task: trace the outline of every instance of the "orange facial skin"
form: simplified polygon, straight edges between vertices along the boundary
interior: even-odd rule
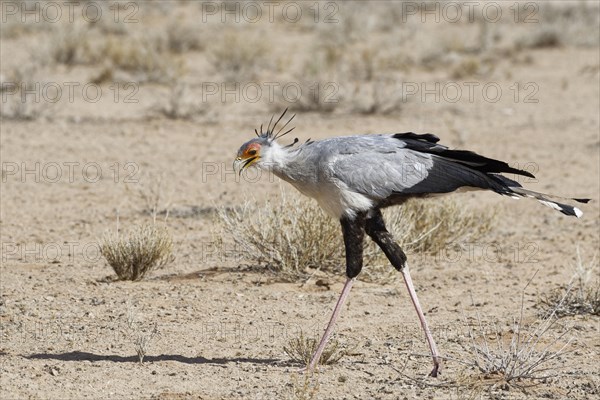
[[[260,159],[261,144],[251,141],[240,148],[238,152],[237,156],[234,162],[234,168],[239,166],[239,174],[246,168],[250,166],[258,160]]]
[[[238,154],[238,158],[240,158],[243,160],[255,157],[259,157],[261,145],[257,143],[250,143],[242,149],[241,154]]]

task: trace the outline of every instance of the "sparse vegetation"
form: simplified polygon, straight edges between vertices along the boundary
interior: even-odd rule
[[[558,288],[543,296],[540,300],[540,308],[542,313],[547,313],[553,309],[556,317],[562,317],[578,315],[600,315],[600,280],[599,267],[595,256],[587,265],[582,259],[578,248],[577,255],[577,259],[575,276],[569,285],[565,288]]]
[[[118,228],[116,233],[110,232],[106,233],[101,244],[100,251],[107,262],[113,269],[120,280],[128,280],[137,281],[143,279],[147,273],[155,269],[160,268],[172,261],[172,239],[167,229],[153,225],[144,225],[133,228],[127,235],[120,234]]]
[[[199,51],[204,50],[205,46],[200,30],[194,25],[187,23],[182,23],[178,20],[167,27],[166,31],[168,48],[171,52],[178,53],[185,53],[189,51]]]
[[[282,192],[282,199],[279,203],[268,202],[262,206],[248,203],[241,209],[220,209],[219,214],[225,233],[233,239],[238,251],[242,251],[247,260],[266,266],[272,271],[278,273],[282,279],[295,280],[308,274],[307,268],[317,268],[323,271],[337,271],[345,262],[341,231],[338,222],[325,215],[317,205],[294,194],[292,198]],[[455,201],[449,200],[430,202],[416,200],[408,202],[401,206],[384,210],[388,228],[405,251],[436,252],[453,243],[474,240],[490,229],[493,216],[490,212],[474,212],[460,207]],[[366,264],[371,266],[378,264],[388,265],[382,253],[370,240],[365,248]]]
[[[45,33],[51,30],[54,24],[44,18],[37,20],[34,18],[26,18],[24,22],[21,13],[12,13],[12,5],[9,5],[2,9],[2,23],[0,23],[0,37],[3,39],[18,39],[26,35],[32,35]],[[24,4],[23,0],[18,1],[20,2],[13,2],[13,4],[19,3]]]
[[[167,47],[160,36],[145,35],[144,34],[139,37],[134,36],[130,37],[126,40],[116,37],[108,37],[105,42],[98,55],[100,59],[117,69],[133,74],[133,78],[138,82],[172,83],[181,75],[183,68],[183,64],[178,58],[174,57],[168,53]]]
[[[319,341],[315,338],[305,337],[301,331],[299,336],[290,340],[283,350],[293,361],[306,366],[310,363],[311,358],[318,346]],[[343,348],[338,341],[332,338],[328,342],[319,360],[319,365],[331,365],[337,363],[344,357],[350,354],[348,350]]]
[[[165,214],[165,220],[168,218],[171,201],[171,197],[173,193],[173,188],[170,183],[169,179],[166,179],[164,173],[148,174],[142,174],[138,183],[137,181],[131,194],[140,205],[143,205],[141,212],[152,216],[155,221],[158,214]],[[126,191],[130,191],[129,185]]]
[[[494,57],[489,58],[483,57],[468,56],[460,59],[452,68],[451,77],[454,79],[464,79],[476,76],[484,76],[489,74],[492,72],[497,61]]]
[[[552,315],[538,321],[532,326],[523,326],[522,315],[519,319],[514,321],[510,329],[506,330],[494,325],[490,332],[489,326],[485,327],[480,321],[476,331],[469,325],[469,344],[462,344],[466,353],[461,361],[477,373],[464,373],[462,384],[468,386],[486,386],[490,388],[499,387],[507,390],[508,387],[525,388],[564,375],[563,358],[569,350],[571,345],[571,340],[565,340],[565,336],[571,331],[564,329],[558,334],[553,333],[557,319]]]
[[[269,66],[270,55],[266,44],[264,38],[258,38],[248,35],[234,28],[230,28],[221,34],[207,50],[209,59],[211,62],[215,71],[223,75],[224,79],[229,82],[247,82],[258,78],[258,72],[263,69]]]
[[[397,85],[380,80],[373,81],[352,85],[350,93],[346,93],[342,95],[342,103],[347,100],[349,111],[353,113],[368,114],[388,114],[400,111],[405,100],[404,93],[402,93],[400,85]]]
[[[129,31],[127,35],[119,34],[95,34],[90,26],[81,26],[59,25],[52,32],[48,41],[48,59],[56,63],[72,66],[93,64],[102,66],[100,76],[93,79],[97,83],[112,80],[119,80],[134,79],[139,82],[172,83],[181,75],[184,68],[180,59],[169,52],[173,38],[164,33]],[[125,73],[132,76],[124,77]]]
[[[169,89],[169,95],[165,103],[158,104],[156,108],[159,113],[170,119],[190,120],[198,116],[206,114],[208,110],[208,106],[207,103],[200,103],[196,102],[194,96],[191,96],[187,87],[185,84],[181,83],[173,86]]]
[[[156,337],[161,336],[156,321],[149,329],[144,329],[139,322],[136,321],[135,313],[131,304],[129,303],[127,307],[126,322],[132,336],[132,341],[140,364],[142,364],[150,346]]]
[[[388,70],[398,69],[398,65],[405,61],[396,56],[386,57],[380,46],[363,47],[351,44],[347,37],[342,37],[334,30],[324,30],[318,36],[318,41],[311,47],[310,56],[295,74],[294,82],[299,86],[299,97],[291,99],[289,94],[278,93],[277,101],[273,105],[272,109],[277,110],[283,107],[291,107],[294,111],[327,113],[337,111],[366,114],[386,114],[400,110],[404,99],[400,84],[389,76]]]
[[[494,211],[488,210],[479,210],[462,207],[457,199],[448,198],[438,199],[434,201],[420,200],[411,200],[400,206],[383,210],[388,229],[393,233],[400,244],[407,251],[436,253],[451,245],[475,241],[486,233],[492,228],[495,217]]]
[[[340,261],[341,238],[338,224],[322,212],[317,206],[299,198],[290,198],[282,192],[282,201],[277,203],[268,202],[262,206],[246,203],[242,209],[220,209],[219,214],[225,233],[231,236],[238,250],[243,252],[248,260],[265,266],[272,271],[285,276],[281,278],[291,280],[306,274],[306,268],[320,268],[325,270],[333,268]]]
[[[559,28],[555,26],[550,26],[548,27],[541,27],[537,30],[521,37],[517,39],[516,44],[517,48],[522,49],[536,48],[553,47],[561,46],[561,41]]]
[[[7,71],[6,75],[0,73],[0,92],[4,101],[0,109],[0,117],[3,119],[27,121],[32,121],[40,118],[46,116],[55,104],[47,101],[40,101],[39,96],[35,96],[40,84],[39,80],[40,78],[39,65],[33,62],[29,62],[19,67]]]
[[[585,47],[596,46],[600,43],[600,38],[597,34],[597,28],[600,23],[600,15],[598,8],[598,4],[594,2],[581,1],[567,6],[566,3],[540,3],[538,18],[539,22],[535,34],[538,37],[533,41],[546,46],[560,44]]]
[[[283,108],[289,108],[295,112],[320,112],[325,113],[334,111],[340,105],[339,86],[338,82],[330,81],[308,80],[302,79],[294,83],[294,89],[290,90],[290,93],[276,92],[276,100],[270,104],[272,112],[278,112]]]
[[[17,92],[15,92],[16,97],[12,98],[4,104],[0,113],[0,117],[4,119],[26,121],[31,121],[36,120],[45,115],[47,115],[48,103],[28,101],[23,101],[21,96],[23,86],[21,86]]]
[[[48,40],[50,60],[56,63],[72,66],[78,64],[90,64],[97,60],[98,56],[90,41],[90,31],[86,27],[66,25],[67,26],[58,25],[52,32]]]
[[[523,307],[525,291],[533,278],[532,277],[523,290],[519,317],[514,319],[511,328],[506,332],[494,324],[491,329],[485,329],[479,316],[477,325],[479,332],[474,331],[471,324],[466,324],[469,328],[469,345],[461,344],[467,354],[461,359],[466,365],[473,368],[482,375],[475,378],[473,382],[481,382],[482,378],[486,381],[485,385],[491,387],[502,386],[506,389],[511,386],[522,389],[564,375],[563,356],[569,351],[571,340],[565,340],[565,336],[571,331],[567,328],[557,326],[556,311],[560,309],[558,305],[548,314],[528,327],[524,325],[523,316]],[[559,333],[554,333],[555,329],[559,329]]]
[[[291,385],[292,387],[291,398],[295,400],[310,400],[315,399],[319,391],[320,387],[319,377],[318,372],[312,373],[306,373],[300,375],[296,374],[291,374]]]
[[[278,110],[284,107],[291,107],[294,111],[303,112],[320,112],[325,113],[340,110],[352,113],[371,114],[386,114],[400,110],[404,99],[400,85],[392,79],[383,78],[381,72],[385,63],[380,53],[371,49],[363,49],[354,55],[355,48],[344,53],[344,44],[338,44],[331,40],[327,40],[314,46],[313,55],[304,65],[301,71],[297,73],[298,97],[291,100],[282,93],[278,93],[277,101],[273,103],[272,110]]]
[[[136,353],[138,355],[139,363],[142,364],[147,353],[150,344],[156,336],[160,334],[157,323],[155,323],[152,328],[149,332],[138,331],[133,343],[135,347]]]

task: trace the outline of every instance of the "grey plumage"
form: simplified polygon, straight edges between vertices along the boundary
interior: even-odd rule
[[[338,137],[291,146],[282,147],[268,137],[260,136],[245,144],[242,148],[253,142],[259,144],[265,153],[259,166],[269,170],[282,179],[290,183],[305,195],[315,198],[327,212],[337,218],[343,215],[352,215],[375,206],[384,207],[401,203],[408,198],[448,193],[464,188],[468,189],[491,190],[497,193],[513,197],[531,197],[568,215],[580,216],[581,212],[577,208],[551,200],[548,195],[533,192],[522,189],[519,183],[499,174],[503,172],[533,177],[529,172],[510,167],[507,163],[481,156],[469,151],[453,150],[437,143],[438,138],[430,134],[373,134]],[[584,203],[588,199],[573,199]]]

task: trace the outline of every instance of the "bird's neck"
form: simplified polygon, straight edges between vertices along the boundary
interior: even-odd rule
[[[262,169],[271,171],[280,177],[285,176],[286,167],[293,161],[294,150],[287,149],[275,142],[272,142],[267,151],[263,154],[261,166]]]

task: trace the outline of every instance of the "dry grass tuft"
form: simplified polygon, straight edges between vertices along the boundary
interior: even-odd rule
[[[586,265],[582,259],[578,248],[577,253],[576,275],[566,289],[564,288],[555,289],[541,299],[539,303],[541,312],[545,314],[554,309],[556,317],[562,317],[578,315],[600,315],[600,278],[598,265],[595,257]]]
[[[137,335],[133,341],[136,352],[138,356],[139,363],[142,364],[145,357],[148,351],[149,346],[156,336],[160,335],[157,323],[155,323],[152,328],[148,332],[140,331],[137,332]]]
[[[197,101],[196,97],[191,94],[187,85],[180,83],[170,87],[168,97],[165,99],[161,99],[162,103],[157,104],[155,107],[156,112],[170,119],[177,120],[191,120],[197,117],[204,115],[209,111],[208,104]]]
[[[87,26],[59,26],[51,32],[48,42],[48,59],[56,63],[72,66],[77,65],[93,65],[102,67],[99,76],[93,80],[98,83],[113,80],[134,80],[139,83],[147,82],[162,83],[170,83],[176,81],[184,71],[184,66],[181,60],[170,52],[171,46],[197,46],[178,36],[174,37],[174,33],[168,34],[160,32],[156,33],[144,31],[140,32],[128,31],[127,35],[107,34],[99,34]]]
[[[33,61],[23,64],[16,68],[10,69],[4,73],[0,73],[0,92],[3,97],[3,103],[0,109],[0,118],[10,120],[32,121],[44,117],[49,116],[56,103],[48,101],[40,101],[36,96],[31,94],[39,91],[41,76],[39,64]]]
[[[289,106],[296,112],[318,112],[327,113],[336,111],[366,114],[387,114],[400,111],[405,100],[400,86],[387,71],[399,68],[396,55],[387,57],[384,51],[380,50],[380,46],[350,46],[347,37],[341,38],[332,30],[323,30],[309,52],[311,55],[294,74],[301,96],[293,100],[280,93],[273,105],[274,110]]]
[[[318,372],[314,373],[307,372],[302,374],[295,374],[295,373],[291,375],[291,398],[295,400],[311,400],[317,398],[317,395],[320,389],[320,385]]]
[[[203,51],[206,45],[202,39],[202,34],[196,25],[188,23],[181,23],[181,21],[177,21],[170,24],[169,25],[166,30],[168,48],[171,52],[178,53],[185,53],[189,51]]]
[[[298,95],[284,94],[282,90],[275,92],[275,100],[269,104],[271,109],[274,113],[278,112],[283,108],[289,108],[294,112],[315,112],[330,113],[340,106],[339,83],[331,81],[308,80],[303,78],[295,82]]]
[[[556,313],[559,305],[544,317],[527,328],[523,322],[523,307],[525,291],[535,276],[535,273],[523,290],[519,318],[513,320],[511,329],[505,332],[495,324],[490,331],[489,326],[485,329],[478,314],[478,326],[479,332],[475,332],[469,324],[469,345],[460,344],[467,353],[463,358],[464,364],[475,369],[480,375],[470,377],[474,380],[470,384],[499,387],[507,391],[510,386],[522,389],[542,383],[564,375],[565,371],[562,358],[569,350],[571,343],[571,339],[564,341],[565,337],[571,330],[557,325]],[[561,331],[557,333],[552,332],[557,329]]]
[[[104,237],[100,249],[101,253],[108,263],[113,269],[120,280],[128,280],[137,281],[143,279],[146,274],[153,270],[164,266],[173,260],[172,249],[172,239],[167,229],[159,227],[155,225],[142,225],[133,229],[126,235],[122,235],[117,229],[116,233],[108,232]]]
[[[481,211],[465,208],[456,200],[448,198],[438,199],[433,201],[421,200],[410,200],[401,206],[384,210],[384,216],[389,231],[393,233],[400,245],[407,251],[436,253],[453,244],[474,241],[482,236],[492,228],[495,217],[494,212],[489,210]]]
[[[462,58],[452,67],[451,76],[454,79],[464,79],[477,76],[487,76],[492,72],[497,61],[494,56],[489,58],[478,56],[469,56]]]
[[[20,13],[9,14],[3,7],[2,22],[0,25],[0,36],[3,39],[17,39],[23,36],[39,34],[52,30],[54,24],[48,21],[44,18],[40,18],[38,22],[33,18],[26,18],[25,24],[22,20],[22,14]]]
[[[258,78],[259,71],[269,66],[269,60],[268,47],[263,38],[254,37],[239,31],[236,29],[230,28],[229,30],[218,36],[212,46],[207,49],[208,57],[212,64],[215,71],[223,75],[224,79],[228,82],[247,82]]]
[[[283,279],[291,281],[304,278],[309,275],[307,268],[338,273],[340,266],[345,265],[343,240],[339,223],[324,214],[316,204],[296,194],[290,196],[283,192],[279,203],[270,202],[260,205],[246,203],[242,209],[220,209],[218,214],[222,224],[223,232],[219,232],[219,238],[225,235],[232,238],[237,250],[243,252],[243,259],[264,266],[276,273]],[[459,206],[455,201],[445,199],[437,202],[409,201],[399,207],[395,207],[384,210],[384,215],[388,228],[405,251],[412,251],[436,253],[454,243],[475,240],[491,228],[493,216],[490,212],[473,212]],[[369,240],[365,248],[366,265],[370,267],[379,264],[388,265],[381,251]]]
[[[533,327],[525,327],[521,319],[514,321],[511,329],[505,331],[497,326],[490,333],[489,326],[486,331],[480,320],[477,334],[470,326],[469,333],[469,345],[463,345],[466,352],[465,359],[465,364],[475,370],[475,374],[467,374],[462,377],[465,386],[476,386],[499,387],[507,391],[510,386],[522,389],[542,383],[564,375],[563,357],[569,350],[571,340],[564,341],[565,335],[570,332],[567,328],[557,336],[550,333],[557,320],[552,316],[537,322]]]
[[[218,215],[223,225],[223,229],[233,240],[238,250],[244,253],[245,259],[265,266],[270,270],[278,274],[285,280],[294,280],[307,274],[306,268],[332,269],[340,263],[343,248],[339,226],[335,221],[325,215],[317,206],[297,197],[290,198],[282,191],[282,201],[277,203],[267,202],[262,205],[246,203],[242,209],[220,209]]]
[[[338,102],[343,105],[352,113],[358,113],[366,115],[374,115],[372,114],[385,115],[400,112],[406,100],[406,98],[399,85],[387,81],[382,78],[363,82],[356,82],[353,84],[346,84],[343,91],[340,94],[341,100]]]
[[[600,38],[597,34],[597,28],[591,30],[590,27],[597,27],[600,23],[600,14],[597,2],[591,2],[581,1],[567,5],[562,2],[548,2],[540,3],[539,12],[539,23],[534,36],[539,36],[533,41],[542,45],[541,47],[555,46],[559,44],[564,45],[584,47],[597,47],[600,42]]]
[[[173,83],[182,75],[184,68],[183,63],[177,58],[172,56],[168,51],[167,44],[158,36],[144,35],[139,37],[133,36],[124,41],[122,38],[112,37],[107,38],[99,54],[102,60],[113,68],[131,73],[137,82]]]
[[[70,25],[60,25],[50,32],[48,40],[48,45],[49,59],[56,63],[72,66],[79,64],[90,64],[96,61],[98,57],[94,48],[91,43],[91,37],[89,29],[84,26]]]
[[[312,356],[318,347],[319,341],[314,338],[305,337],[301,331],[299,337],[291,339],[283,349],[286,354],[295,362],[308,366]],[[334,339],[330,339],[321,356],[318,365],[331,365],[337,363],[344,357],[352,353],[348,350],[343,348],[338,341]]]
[[[158,214],[165,215],[165,222],[168,217],[171,206],[172,195],[174,191],[171,180],[163,173],[144,172],[140,174],[139,179],[136,175],[135,181],[131,181],[136,185],[126,185],[126,192],[133,198],[132,200],[136,205],[140,206],[140,211],[144,214],[150,215],[155,221]]]
[[[136,315],[130,302],[127,306],[126,323],[132,337],[132,341],[140,364],[142,364],[150,346],[156,337],[160,336],[160,333],[158,329],[158,325],[156,322],[149,328],[143,328],[140,323],[136,321]]]
[[[546,27],[542,27],[535,31],[522,36],[516,40],[515,45],[518,49],[547,48],[557,47],[562,44],[561,33],[558,27],[552,26],[548,26]]]

